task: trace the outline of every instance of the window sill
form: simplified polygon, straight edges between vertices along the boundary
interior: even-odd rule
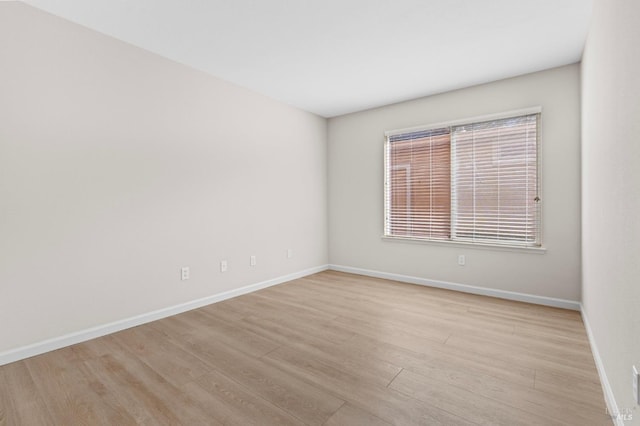
[[[532,254],[545,254],[547,250],[545,247],[531,247],[501,244],[477,243],[464,242],[460,241],[438,240],[428,240],[406,237],[384,236],[384,234],[381,238],[383,241],[407,243],[446,246],[454,247],[454,246],[488,250],[531,253]]]

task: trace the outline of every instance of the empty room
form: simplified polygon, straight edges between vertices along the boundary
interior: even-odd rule
[[[368,0],[273,0],[195,1],[31,0],[0,2],[0,425],[640,425],[640,166],[640,2],[636,0]]]

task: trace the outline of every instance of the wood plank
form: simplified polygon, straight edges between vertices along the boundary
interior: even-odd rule
[[[545,418],[514,408],[473,392],[451,385],[447,382],[434,380],[409,371],[403,370],[393,381],[389,386],[394,389],[457,415],[471,422],[489,425],[503,424],[508,425],[536,425],[545,426],[559,425],[563,423]]]
[[[498,341],[481,338],[465,335],[452,335],[447,341],[445,345],[460,351],[475,351],[489,357],[502,360],[511,363],[536,370],[542,370],[570,376],[575,378],[588,380],[593,377],[593,370],[595,367],[592,360],[578,360],[568,359],[567,357],[555,356],[538,351],[532,351]]]
[[[381,419],[366,411],[347,403],[342,406],[325,424],[324,426],[391,426],[391,424]]]
[[[376,385],[362,379],[353,373],[344,371],[325,364],[315,359],[310,359],[304,354],[294,349],[282,347],[263,358],[284,370],[314,385],[334,394],[353,405],[370,413],[392,424],[399,425],[469,425],[473,423],[430,404],[410,397],[385,386]]]
[[[486,380],[487,377],[495,377],[507,383],[533,387],[535,374],[535,370],[473,352],[453,350],[445,345],[437,345],[427,348],[420,352],[416,352],[363,336],[357,336],[348,343],[347,349],[354,354],[358,353],[365,357],[372,357],[385,360],[395,365],[439,379],[447,377],[451,380],[464,383]]]
[[[196,400],[198,405],[207,407],[212,413],[212,418],[224,424],[254,425],[258,426],[266,424],[300,426],[305,425],[302,421],[263,399],[256,396],[228,377],[215,371],[201,377],[197,381],[186,383],[181,389]]]
[[[166,381],[151,368],[134,356],[129,356],[114,349],[113,354],[90,360],[86,362],[88,370],[111,392],[122,412],[126,412],[134,419],[136,424],[200,424],[207,423],[216,425],[221,423],[214,421],[208,413],[195,403],[194,399]]]
[[[173,385],[179,387],[211,372],[212,368],[195,356],[176,345],[163,334],[152,327],[136,327],[113,335],[113,339],[121,349],[125,348]],[[170,358],[166,354],[171,354]]]
[[[322,425],[345,401],[286,373],[281,370],[258,359],[254,358],[232,348],[221,345],[212,345],[206,340],[191,342],[185,342],[182,346],[187,350],[210,365],[216,370],[222,372],[253,393],[286,411],[309,425]]]
[[[592,371],[591,377],[585,380],[561,374],[554,373],[547,371],[541,370],[536,372],[534,388],[547,394],[558,396],[564,399],[570,399],[579,402],[588,402],[592,404],[598,404],[602,405],[600,385],[599,379],[596,370]]]
[[[103,382],[91,374],[79,363],[70,362],[70,358],[74,356],[66,348],[48,354],[28,359],[25,363],[36,383],[41,395],[46,395],[45,404],[52,415],[60,424],[93,424],[97,425],[120,424],[135,424],[134,418],[120,406],[114,398],[114,394],[105,388]]]
[[[101,424],[144,424],[341,425],[536,424],[597,425],[612,424],[606,413],[602,391],[582,320],[577,312],[337,272],[327,271],[8,365],[0,366],[0,425]]]
[[[24,362],[18,362],[0,367],[0,424],[5,425],[35,425],[54,424],[53,419],[46,405],[46,396],[42,395],[34,382],[28,369]]]

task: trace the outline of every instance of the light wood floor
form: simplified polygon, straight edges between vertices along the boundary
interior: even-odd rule
[[[334,272],[325,272],[74,346],[0,367],[0,425],[125,425],[132,424],[237,425],[505,425],[611,425],[583,325],[577,312],[538,306]]]

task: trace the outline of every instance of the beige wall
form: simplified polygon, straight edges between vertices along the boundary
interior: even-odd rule
[[[10,349],[303,270],[327,264],[326,169],[326,120],[290,107],[21,4],[0,2],[0,325],[0,353]],[[191,280],[179,281],[180,266],[191,267]],[[229,271],[221,275],[218,263],[223,257],[229,261]],[[257,255],[257,267],[249,267],[249,255]],[[294,249],[294,258],[286,259],[286,248]]]
[[[330,119],[329,124],[329,251],[331,264],[514,292],[578,301],[580,297],[580,158],[579,138],[580,126],[579,65],[572,65],[559,68]],[[548,252],[541,254],[439,245],[383,241],[383,145],[384,131],[526,108],[542,106],[542,156],[543,244]],[[466,254],[466,267],[457,265],[457,254]]]
[[[582,134],[583,144],[582,155],[583,269],[583,304],[605,372],[619,410],[633,409],[633,421],[624,424],[640,424],[640,411],[632,400],[631,371],[633,363],[640,368],[640,90],[640,3],[636,0],[596,0],[591,26],[582,64]]]

